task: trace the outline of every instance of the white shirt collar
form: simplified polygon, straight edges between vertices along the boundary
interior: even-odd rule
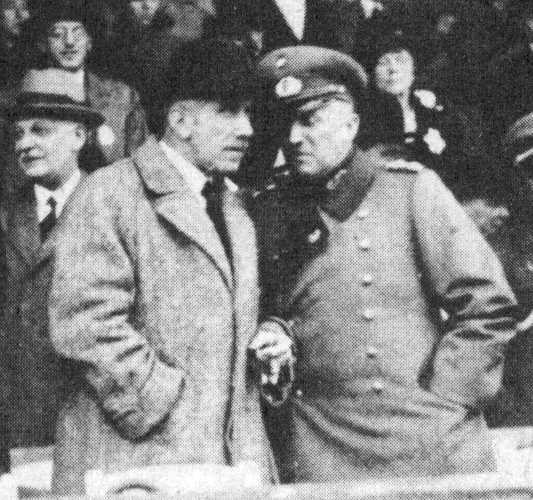
[[[187,184],[199,201],[201,205],[205,208],[206,204],[206,200],[202,194],[202,191],[208,179],[206,175],[192,163],[187,160],[177,151],[161,140],[159,144],[172,165],[177,169]]]
[[[39,223],[43,221],[46,216],[50,213],[51,207],[48,202],[51,197],[56,201],[56,217],[60,215],[68,199],[79,183],[81,177],[81,173],[79,169],[76,169],[68,181],[59,188],[53,191],[50,190],[38,184],[34,184],[34,189],[36,201],[37,216]]]
[[[302,40],[305,26],[306,2],[305,0],[274,0],[289,26],[298,40]]]

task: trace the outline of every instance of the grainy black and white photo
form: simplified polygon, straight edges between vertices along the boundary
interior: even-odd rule
[[[154,498],[272,500],[524,499],[533,497],[533,2],[529,0],[0,0],[0,498]]]

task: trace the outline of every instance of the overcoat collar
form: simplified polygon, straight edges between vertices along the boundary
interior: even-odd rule
[[[134,153],[133,160],[146,187],[154,196],[154,208],[159,215],[179,231],[183,233],[208,255],[219,270],[229,288],[233,288],[233,277],[229,261],[213,223],[196,197],[177,170],[170,162],[153,136],[141,147]]]

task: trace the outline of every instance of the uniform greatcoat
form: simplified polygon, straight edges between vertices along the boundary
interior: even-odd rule
[[[294,188],[289,190],[288,200],[275,209],[279,232],[285,228],[285,239],[278,252],[264,251],[282,284],[278,286],[277,310],[286,319],[293,322],[298,355],[293,406],[292,465],[296,481],[327,481],[377,479],[394,476],[469,473],[490,470],[493,464],[489,439],[481,410],[499,389],[505,346],[514,333],[514,300],[496,256],[439,178],[429,169],[387,167],[384,158],[359,152],[334,181],[318,205],[311,195],[299,201]]]
[[[148,465],[180,463],[236,464],[241,461],[255,461],[266,471],[269,456],[256,389],[247,377],[247,346],[256,329],[258,301],[255,236],[253,226],[236,193],[224,192],[223,210],[231,244],[231,264],[213,224],[195,195],[155,141],[150,139],[132,157],[93,173],[76,196],[59,231],[56,265],[50,300],[51,339],[58,352],[78,364],[78,379],[72,383],[72,393],[60,414],[54,466],[54,490],[59,493],[81,493],[86,470],[116,471]]]

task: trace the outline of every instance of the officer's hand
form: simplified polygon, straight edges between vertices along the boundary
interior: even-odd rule
[[[289,367],[291,370],[295,360],[293,353],[293,342],[282,326],[274,321],[264,321],[259,327],[256,335],[249,345],[249,349],[253,354],[260,368],[261,384],[264,385],[270,384],[275,385],[278,383],[280,373],[284,367]]]

